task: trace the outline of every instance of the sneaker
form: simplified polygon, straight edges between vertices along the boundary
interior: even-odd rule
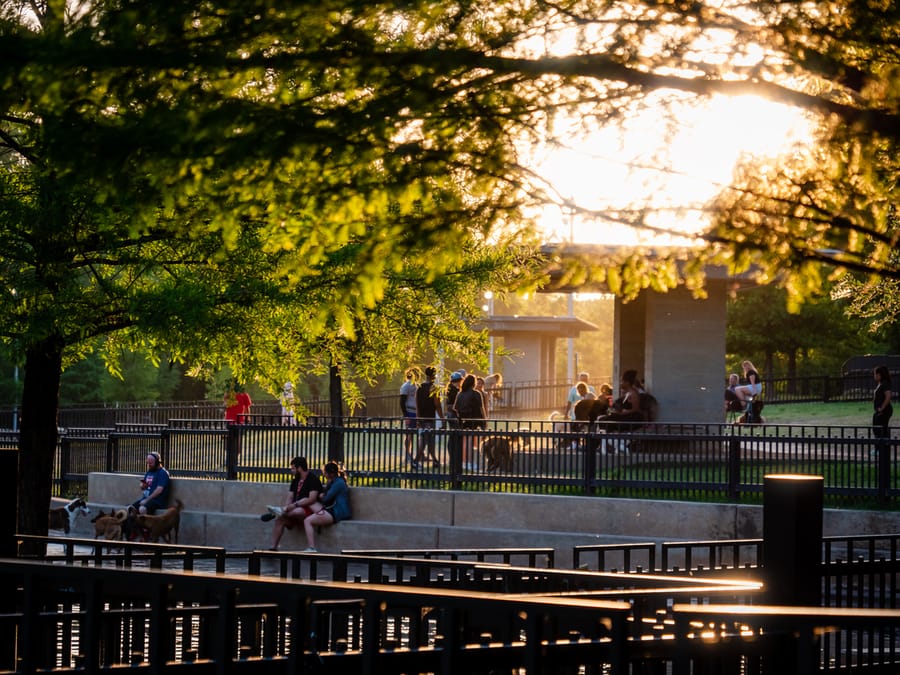
[[[283,515],[283,507],[269,505],[266,507],[269,513],[276,517]]]
[[[313,547],[306,547],[303,552],[312,553],[317,552],[317,549]]]
[[[263,522],[268,522],[276,518],[276,514],[269,512],[268,513],[261,515],[260,518]]]

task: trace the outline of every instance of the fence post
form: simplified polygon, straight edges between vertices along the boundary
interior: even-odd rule
[[[763,542],[763,557],[766,600],[768,604],[817,606],[821,604],[821,578],[824,480],[822,476],[790,474],[764,475]]]
[[[241,444],[241,425],[233,423],[228,423],[227,428],[225,448],[226,480],[237,480],[237,465],[239,460]]]
[[[739,499],[740,472],[740,438],[736,434],[736,429],[737,425],[732,424],[730,429],[731,436],[728,442],[728,484],[727,488],[729,497],[734,503]]]
[[[461,476],[463,470],[462,461],[462,438],[455,425],[448,422],[445,417],[446,432],[447,436],[447,448],[449,469],[451,477],[451,488],[455,490],[461,489],[463,483]]]
[[[891,472],[892,468],[892,455],[890,441],[890,437],[874,438],[877,464],[877,502],[880,507],[884,508],[888,506],[890,502]]]
[[[67,478],[70,472],[71,464],[71,442],[69,438],[63,434],[60,439],[59,444],[60,451],[59,462],[59,466],[57,467],[59,492],[56,494],[64,495],[69,493],[70,489],[69,482]]]
[[[582,440],[581,447],[583,454],[583,460],[582,464],[584,473],[583,480],[583,489],[587,495],[592,495],[596,493],[597,475],[597,451],[594,445],[596,435],[589,432],[584,432]]]
[[[118,448],[118,440],[114,432],[110,432],[107,437],[106,448],[106,471],[112,473],[116,473],[120,470],[120,466]]]

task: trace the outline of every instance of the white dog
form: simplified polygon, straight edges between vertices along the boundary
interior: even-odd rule
[[[49,529],[54,530],[63,530],[67,535],[74,526],[76,519],[79,515],[89,516],[92,513],[82,497],[77,497],[63,507],[52,509],[49,512]]]

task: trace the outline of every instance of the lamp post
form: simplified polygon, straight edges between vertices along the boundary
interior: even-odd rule
[[[576,381],[576,371],[574,345],[574,338],[570,335],[567,339],[567,368],[568,382],[572,383]],[[570,198],[567,210],[569,230],[569,244],[574,243],[574,224],[575,208],[574,201]],[[574,317],[574,292],[569,291],[567,298],[567,309],[569,318]]]
[[[487,302],[482,308],[488,315],[488,317],[492,317],[494,312],[494,294],[489,290],[484,292],[484,297]],[[494,374],[494,352],[495,348],[494,337],[491,331],[489,334],[489,374]]]
[[[19,371],[18,361],[14,365],[13,380],[14,384],[13,397],[12,426],[13,432],[18,431],[18,393]],[[11,287],[10,291],[15,304],[17,300],[17,290]],[[18,358],[14,349],[13,356],[14,360]]]

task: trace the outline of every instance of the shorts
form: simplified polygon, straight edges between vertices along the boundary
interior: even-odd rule
[[[417,418],[415,413],[408,411],[404,413],[404,427],[407,429],[412,430],[417,428]]]
[[[284,527],[287,529],[292,529],[292,521],[298,520],[302,521],[314,513],[308,506],[301,506],[296,508],[289,514],[281,517],[284,521]]]

